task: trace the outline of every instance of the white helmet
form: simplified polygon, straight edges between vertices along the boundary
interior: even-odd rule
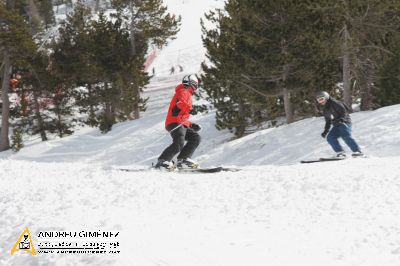
[[[199,86],[200,80],[195,74],[190,74],[192,75],[187,75],[183,77],[182,84],[186,86],[189,86],[193,88],[193,90],[197,90],[198,86]]]
[[[319,98],[325,98],[325,100],[331,99],[330,98],[329,92],[328,94],[326,91],[321,91],[317,93],[316,96],[317,100]]]

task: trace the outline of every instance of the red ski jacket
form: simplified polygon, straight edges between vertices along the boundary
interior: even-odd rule
[[[192,108],[192,101],[191,97],[193,93],[193,89],[190,87],[186,87],[182,84],[179,84],[175,90],[175,94],[172,99],[170,103],[168,112],[165,123],[165,127],[173,123],[183,124],[185,126],[190,127],[192,123],[188,119],[190,115],[190,112]]]

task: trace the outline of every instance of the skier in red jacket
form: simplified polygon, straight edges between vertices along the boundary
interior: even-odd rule
[[[170,103],[168,112],[165,123],[166,130],[170,133],[173,140],[173,143],[165,149],[159,157],[155,168],[162,168],[173,169],[174,167],[172,160],[177,153],[177,168],[198,168],[199,164],[192,160],[191,157],[198,146],[200,142],[200,136],[197,132],[201,129],[200,125],[188,121],[192,107],[192,101],[191,97],[194,91],[196,91],[199,85],[200,80],[197,76],[192,74],[183,77],[182,84],[178,85],[175,90],[175,94]]]

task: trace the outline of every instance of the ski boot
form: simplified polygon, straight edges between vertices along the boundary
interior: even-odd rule
[[[346,157],[346,153],[342,151],[343,152],[339,152],[337,153],[335,158],[341,159],[345,159]]]
[[[175,170],[175,166],[173,162],[171,161],[169,161],[161,159],[159,160],[158,161],[154,167],[154,168],[162,170],[163,169],[170,171],[174,171]]]
[[[189,158],[185,159],[178,159],[177,166],[178,169],[185,169],[183,168],[192,169],[198,169],[199,167],[199,163],[196,162]]]
[[[353,153],[352,152],[352,157],[356,158],[365,157],[364,153],[360,151],[358,151]]]

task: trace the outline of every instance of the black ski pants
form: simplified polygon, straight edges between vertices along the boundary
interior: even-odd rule
[[[199,134],[189,127],[181,126],[177,123],[173,123],[166,128],[170,133],[173,140],[173,143],[165,149],[159,157],[158,160],[162,160],[171,161],[177,153],[178,155],[177,160],[190,158],[200,143],[201,138]],[[180,126],[177,128],[175,127]]]

